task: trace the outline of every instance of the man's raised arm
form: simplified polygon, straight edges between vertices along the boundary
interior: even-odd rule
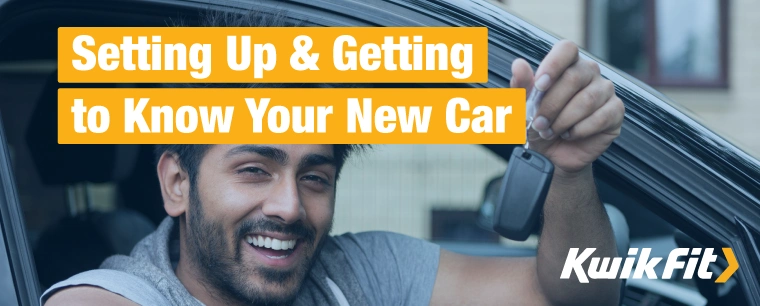
[[[526,61],[519,59],[513,63],[511,86],[529,89],[535,87],[545,93],[529,134],[531,149],[544,154],[555,166],[555,172],[544,208],[544,220],[536,258],[483,258],[460,255],[442,251],[431,304],[566,305],[613,305],[619,302],[620,281],[616,279],[604,280],[588,279],[588,283],[581,283],[574,271],[569,279],[560,279],[570,248],[579,248],[581,252],[587,248],[595,248],[594,257],[613,257],[617,255],[613,232],[604,208],[599,199],[592,174],[591,163],[603,153],[620,133],[624,112],[623,102],[615,96],[613,83],[602,78],[597,63],[580,58],[577,46],[568,40],[556,44],[540,65],[535,75]],[[584,270],[589,266],[585,261]]]

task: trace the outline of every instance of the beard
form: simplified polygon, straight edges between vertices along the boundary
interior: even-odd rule
[[[238,225],[236,230],[230,234],[225,233],[223,224],[204,218],[201,200],[195,191],[191,190],[188,233],[186,243],[192,264],[201,272],[202,281],[220,298],[226,300],[229,304],[240,303],[251,305],[289,305],[293,303],[306,276],[316,260],[331,228],[332,222],[322,236],[316,239],[316,229],[307,226],[301,221],[286,225],[265,218],[254,220],[247,220]],[[291,268],[286,270],[260,266],[252,266],[243,262],[241,244],[248,233],[265,231],[282,233],[299,237],[299,246],[306,255],[304,259],[297,263]],[[258,275],[263,281],[253,283],[247,278],[251,275]],[[234,249],[229,246],[228,236],[233,238]]]

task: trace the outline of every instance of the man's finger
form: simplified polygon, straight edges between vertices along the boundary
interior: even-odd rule
[[[526,95],[528,95],[531,90],[533,86],[533,79],[534,77],[532,68],[527,61],[521,58],[519,58],[512,62],[512,77],[510,81],[510,88],[522,88],[526,89]],[[533,131],[529,131],[529,134],[535,134],[533,135],[528,135],[529,138],[534,138],[538,137],[537,132]]]
[[[612,82],[597,76],[594,81],[579,92],[575,94],[573,98],[568,103],[553,122],[551,130],[558,135],[561,135],[573,126],[577,124],[593,114],[607,102],[614,95],[614,86]]]
[[[557,131],[552,127],[559,114],[567,108],[570,100],[590,84],[598,75],[598,68],[591,67],[598,64],[592,61],[580,60],[565,70],[560,76],[556,83],[551,87],[543,98],[537,113],[536,119],[533,124],[533,129],[540,132],[544,138],[551,138]]]
[[[527,61],[521,58],[519,58],[512,62],[512,77],[510,81],[510,88],[524,88],[529,92],[533,85],[533,71],[531,67]]]
[[[568,40],[562,40],[554,45],[553,47],[541,63],[536,71],[534,83],[537,87],[538,90],[545,91],[551,86],[567,68],[574,64],[579,59],[579,50],[576,44]]]
[[[572,140],[581,139],[601,133],[619,134],[621,129],[625,110],[622,100],[616,96],[613,96],[609,101],[591,115],[568,130],[568,134],[562,135],[564,140]]]

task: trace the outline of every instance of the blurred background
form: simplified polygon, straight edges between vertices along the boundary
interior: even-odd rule
[[[760,127],[757,118],[760,108],[758,101],[760,94],[760,34],[757,30],[760,26],[760,1],[749,0],[501,0],[491,2],[560,37],[569,39],[603,60],[652,86],[692,113],[693,117],[754,156],[760,155],[760,138],[757,134]]]

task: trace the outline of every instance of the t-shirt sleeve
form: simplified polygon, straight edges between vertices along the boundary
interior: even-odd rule
[[[164,298],[160,293],[146,281],[136,276],[122,271],[103,269],[97,269],[80,273],[56,284],[52,286],[44,292],[40,298],[40,305],[43,305],[55,293],[65,288],[76,286],[95,286],[120,295],[134,302],[139,305],[170,305],[169,301]]]
[[[345,253],[349,263],[356,274],[358,281],[371,305],[429,305],[438,269],[440,250],[439,246],[430,242],[396,233],[375,231],[355,234],[349,233],[334,237],[335,241]]]

